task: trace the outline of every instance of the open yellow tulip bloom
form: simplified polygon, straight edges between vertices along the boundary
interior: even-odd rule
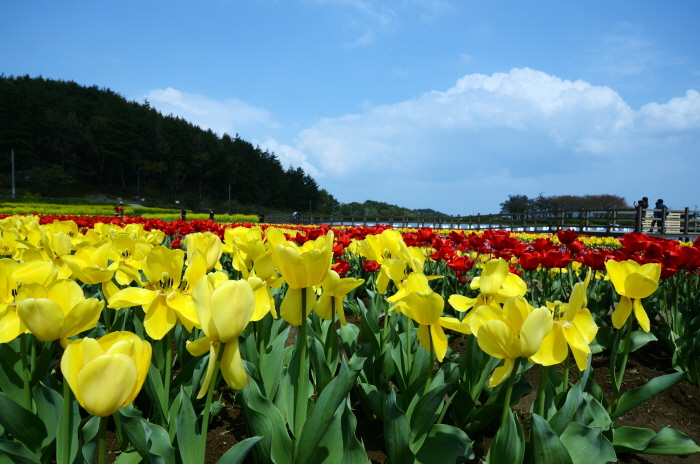
[[[532,308],[523,297],[512,297],[506,301],[502,310],[497,309],[490,306],[482,306],[476,309],[476,313],[472,320],[471,329],[476,336],[480,348],[489,355],[506,360],[504,365],[496,369],[491,377],[489,386],[495,387],[510,375],[514,366],[514,359],[522,357],[530,357],[538,351],[543,340],[552,329],[552,313],[546,308]]]
[[[661,271],[661,265],[657,263],[649,263],[641,265],[631,260],[620,262],[609,260],[605,262],[609,277],[613,284],[617,293],[621,295],[621,299],[612,316],[613,325],[619,329],[626,323],[633,310],[642,329],[648,333],[650,329],[650,321],[641,303],[641,299],[649,296],[657,289]]]
[[[207,271],[214,268],[221,269],[219,260],[223,253],[223,244],[218,236],[210,232],[203,232],[199,233],[188,234],[185,238],[184,244],[187,251],[186,265],[191,265],[193,260],[193,254],[195,250],[201,250],[204,254],[206,258],[206,263]]]
[[[595,338],[598,328],[588,309],[581,307],[586,300],[585,296],[588,276],[586,282],[575,284],[568,305],[559,306],[559,311],[555,308],[552,330],[543,340],[539,350],[530,358],[531,362],[549,366],[563,362],[567,358],[569,347],[573,354],[579,369],[584,370],[588,365],[588,358],[591,353],[590,344]]]
[[[113,293],[109,298],[109,307],[115,309],[137,306],[142,306],[146,314],[144,321],[144,326],[149,336],[155,339],[162,339],[175,325],[179,321],[189,332],[194,327],[200,327],[191,298],[192,289],[201,276],[205,275],[207,263],[204,253],[200,250],[195,250],[191,256],[191,262],[185,271],[184,278],[181,278],[184,261],[184,253],[180,250],[171,250],[163,246],[158,246],[150,252],[142,264],[142,269],[148,281],[144,288],[128,287]]]
[[[332,317],[332,308],[333,300],[335,300],[335,310],[341,325],[346,325],[343,304],[344,297],[352,290],[364,283],[364,279],[348,278],[340,278],[337,272],[330,270],[326,278],[321,285],[323,290],[315,309],[317,315],[322,318],[330,321]]]
[[[113,332],[97,340],[86,338],[70,343],[66,349],[61,360],[61,367],[64,377],[82,407],[95,416],[103,417],[108,416],[133,402],[142,386],[150,366],[151,354],[151,345],[131,332]]]

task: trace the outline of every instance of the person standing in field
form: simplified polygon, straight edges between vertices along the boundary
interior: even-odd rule
[[[114,209],[114,216],[117,217],[119,216],[119,204],[115,204]]]
[[[658,199],[655,204],[655,209],[660,211],[654,211],[654,219],[652,223],[650,232],[653,232],[654,228],[658,226],[659,227],[658,232],[661,232],[661,225],[663,216],[663,211],[668,208],[664,203],[662,199]]]
[[[183,208],[181,211],[181,215],[180,219],[184,221],[186,221],[186,217],[187,211]]]
[[[120,202],[118,208],[119,206],[119,216],[124,216],[124,207],[122,202]]]
[[[213,221],[214,219],[214,213],[213,209],[210,209],[209,212],[209,219]]]

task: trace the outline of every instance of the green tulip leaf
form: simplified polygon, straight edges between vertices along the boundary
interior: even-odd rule
[[[5,464],[5,463],[20,464],[40,464],[39,458],[22,444],[22,443],[0,439],[0,463]]]
[[[47,436],[42,443],[42,448],[46,447],[50,443],[56,438],[56,434],[62,411],[63,400],[59,393],[45,386],[41,383],[37,383],[32,390],[32,397],[36,406],[37,415],[43,422],[47,432]]]
[[[319,397],[304,425],[302,432],[295,445],[295,455],[294,464],[307,464],[312,453],[323,436],[329,424],[333,418],[342,402],[346,400],[350,390],[354,385],[365,360],[361,358],[356,358],[348,364],[342,362],[339,374],[331,382]]]
[[[235,445],[224,454],[217,462],[217,464],[242,464],[250,451],[261,439],[261,437],[255,436],[243,440]]]
[[[420,464],[452,464],[456,462],[458,458],[471,459],[475,456],[472,449],[472,442],[465,432],[453,426],[442,424],[437,424],[432,427],[420,450],[416,456],[416,462]]]
[[[258,461],[267,464],[291,464],[293,452],[293,443],[288,433],[286,424],[280,412],[270,400],[262,395],[257,384],[252,378],[241,391],[243,409],[249,434],[262,437],[256,448],[260,452],[256,454]]]
[[[617,457],[612,444],[602,435],[602,428],[594,427],[588,427],[582,424],[575,422],[571,422],[559,438],[566,448],[574,464],[600,464],[617,461]]]
[[[133,408],[133,404],[122,408],[117,412],[122,424],[122,428],[131,443],[143,459],[149,461],[148,444],[146,434],[142,423],[143,419],[140,412]]]
[[[280,333],[267,348],[262,357],[259,368],[264,387],[267,398],[274,398],[278,390],[282,373],[285,343],[288,337],[290,327],[288,327]]]
[[[486,460],[486,464],[522,464],[524,457],[525,447],[524,434],[521,425],[510,410],[508,410],[505,424],[499,428],[489,449]]]
[[[679,431],[674,429],[664,427],[657,433],[655,437],[651,439],[647,446],[641,453],[657,455],[686,455],[695,454],[700,452],[700,448],[691,438]]]
[[[644,450],[647,446],[650,440],[656,436],[656,434],[653,430],[646,428],[640,428],[634,427],[622,426],[613,429],[613,445],[617,453],[636,452]]]
[[[142,421],[142,425],[145,430],[145,435],[147,440],[149,457],[152,464],[166,464],[176,462],[176,456],[175,449],[171,446],[168,432],[162,427],[144,420]]]
[[[666,375],[659,377],[653,379],[643,386],[629,391],[622,395],[616,408],[611,415],[611,420],[615,420],[656,395],[678,384],[685,378],[685,373],[680,372]]]
[[[199,464],[201,460],[201,433],[199,429],[197,418],[189,397],[181,389],[181,403],[177,418],[177,436],[178,446],[183,464]]]
[[[82,445],[81,452],[86,462],[93,463],[97,447],[100,417],[93,416],[83,427],[81,431],[83,447]]]
[[[384,410],[384,428],[385,442],[388,455],[388,464],[411,464],[414,460],[414,456],[409,446],[410,423],[406,415],[396,404],[396,397],[394,389],[386,396],[386,404]]]
[[[530,442],[528,448],[528,455],[532,464],[574,464],[569,453],[557,434],[553,431],[548,422],[537,414],[533,414],[531,417]]]
[[[119,455],[120,456],[116,459],[115,464],[139,464],[143,460],[138,452],[124,452]]]
[[[310,359],[316,383],[316,388],[319,395],[321,394],[333,378],[333,376],[326,362],[325,353],[322,345],[316,338],[312,338],[310,342]]]
[[[40,453],[42,442],[47,438],[48,434],[45,426],[40,418],[25,409],[14,401],[11,397],[0,391],[0,423],[11,436],[25,445],[31,451],[35,453]]]
[[[441,412],[448,385],[443,384],[432,389],[415,401],[416,396],[407,411],[411,426],[410,443],[411,449],[415,454],[419,451],[427,437],[433,425]]]

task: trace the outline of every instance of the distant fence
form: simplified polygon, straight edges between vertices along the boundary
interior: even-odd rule
[[[336,215],[302,215],[295,219],[291,214],[265,214],[264,222],[270,223],[287,224],[293,223],[313,225],[325,224],[340,226],[368,226],[382,224],[398,227],[414,228],[427,227],[442,229],[487,230],[498,229],[502,230],[552,233],[559,229],[572,229],[582,234],[603,236],[618,235],[634,231],[646,233],[653,236],[678,237],[691,237],[700,235],[700,211],[687,208],[682,210],[664,209],[641,209],[565,210],[509,213],[482,214],[461,216],[406,216],[354,215],[350,216]]]

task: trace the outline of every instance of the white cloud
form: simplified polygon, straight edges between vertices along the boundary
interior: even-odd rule
[[[322,177],[322,175],[315,166],[312,165],[308,162],[307,157],[302,151],[288,145],[281,145],[274,138],[269,138],[258,144],[262,149],[275,154],[285,169],[290,166],[297,167],[301,167],[305,172],[313,177]]]
[[[655,181],[659,151],[664,152],[664,163],[681,162],[690,146],[696,148],[700,138],[700,93],[693,90],[666,103],[649,103],[636,112],[611,88],[582,81],[564,80],[540,71],[524,68],[491,75],[473,74],[465,76],[448,90],[427,92],[413,99],[393,104],[367,108],[363,113],[322,119],[299,133],[296,146],[334,187],[329,189],[343,201],[362,201],[365,197],[415,207],[428,206],[454,213],[470,214],[471,203],[495,211],[509,193],[564,194],[610,193],[633,197],[641,184],[680,191],[684,188],[675,180]],[[699,172],[691,166],[681,176],[691,178]],[[464,198],[478,198],[478,202],[464,202]]]
[[[183,118],[205,129],[210,129],[220,135],[227,133],[231,135],[253,126],[263,126],[271,128],[278,128],[280,124],[273,120],[272,116],[268,111],[254,106],[235,98],[220,100],[213,99],[202,95],[184,92],[169,87],[165,90],[161,89],[152,90],[146,95],[142,97],[148,99],[152,106],[164,114],[172,114]]]

